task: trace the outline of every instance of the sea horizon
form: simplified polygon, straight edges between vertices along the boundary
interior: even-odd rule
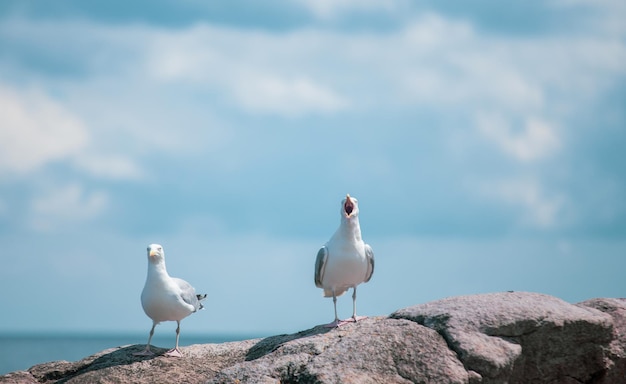
[[[0,376],[11,372],[26,370],[35,365],[48,362],[64,360],[72,362],[77,361],[106,349],[128,345],[143,344],[147,342],[148,332],[104,332],[100,333],[72,332],[0,332]],[[226,333],[216,334],[194,333],[181,333],[179,345],[183,347],[195,344],[219,343],[265,337],[268,335]],[[167,348],[173,347],[175,342],[175,333],[168,334],[155,333],[151,344],[158,347]]]

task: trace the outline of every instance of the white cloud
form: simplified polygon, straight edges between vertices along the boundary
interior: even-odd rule
[[[264,77],[257,75],[247,79],[242,79],[237,82],[234,92],[237,99],[247,110],[258,112],[274,112],[284,116],[302,115],[313,110],[320,112],[333,112],[345,108],[349,103],[332,90],[305,78],[287,79],[282,79],[278,77]]]
[[[477,126],[481,134],[493,142],[504,152],[518,160],[523,162],[527,162],[540,159],[550,155],[560,148],[561,142],[553,127],[548,122],[535,118],[526,118],[521,129],[514,129],[505,117],[495,114],[490,114],[482,113],[477,116]]]
[[[238,29],[201,23],[188,28],[171,30],[143,26],[113,27],[81,23],[46,24],[42,26],[30,26],[28,21],[17,22],[18,29],[29,31],[29,43],[36,44],[33,34],[37,31],[52,40],[74,36],[82,36],[80,45],[66,47],[68,56],[84,57],[91,76],[75,87],[73,92],[92,91],[96,83],[110,96],[122,97],[130,91],[152,89],[159,92],[187,95],[189,91],[220,95],[220,103],[231,103],[245,113],[266,113],[290,117],[357,109],[381,108],[388,104],[414,104],[447,110],[452,107],[461,112],[489,107],[507,114],[546,114],[546,99],[571,100],[576,103],[588,101],[581,98],[609,86],[614,75],[625,71],[621,65],[626,57],[626,48],[621,41],[591,34],[583,40],[565,35],[520,37],[512,39],[483,33],[467,21],[448,18],[432,13],[420,13],[411,18],[404,28],[380,34],[322,30],[311,28],[272,33],[253,29]],[[79,52],[85,49],[88,36],[106,53],[97,64]],[[365,3],[348,1],[335,6],[348,9],[387,7],[389,2],[374,1]],[[120,119],[127,113],[140,124],[142,119],[127,111],[121,111]]]
[[[36,91],[19,92],[0,85],[0,120],[2,124],[0,131],[0,170],[22,173],[31,171],[49,162],[74,156],[87,146],[89,136],[84,123],[62,105],[47,97],[43,93]]]
[[[348,127],[364,137],[383,136],[387,129],[412,130],[409,120],[416,109],[434,115],[433,130],[441,126],[440,121],[467,122],[470,146],[486,138],[508,156],[526,164],[535,164],[566,148],[569,121],[594,102],[625,73],[626,46],[620,37],[594,33],[500,36],[476,27],[470,22],[435,14],[419,13],[402,18],[408,23],[382,33],[310,27],[272,32],[243,28],[239,29],[202,23],[187,28],[167,29],[144,25],[124,26],[66,22],[40,24],[24,20],[20,30],[29,32],[28,46],[34,51],[42,45],[37,37],[44,36],[58,46],[62,55],[76,57],[84,75],[59,79],[42,71],[37,73],[39,85],[63,94],[63,103],[53,102],[71,116],[80,116],[81,129],[89,138],[66,149],[72,165],[100,177],[138,178],[143,173],[139,164],[146,152],[165,157],[199,155],[191,166],[224,170],[224,164],[255,168],[260,151],[269,153],[267,146],[291,145],[277,140],[260,146],[250,141],[265,137],[246,115],[270,114],[275,116],[304,118],[341,111],[343,116],[364,118],[398,114],[398,124],[387,127]],[[528,222],[551,223],[560,205],[541,189],[526,188],[525,192],[505,193],[509,200],[535,208]],[[394,166],[407,167],[391,150],[380,156]],[[98,65],[90,55],[93,45],[99,48]],[[480,145],[462,150],[468,160]],[[73,36],[80,36],[81,45],[65,44]],[[372,138],[363,142],[378,147],[380,142]],[[539,166],[532,176],[541,179]],[[478,116],[476,111],[498,111]],[[21,44],[20,34],[15,34],[16,44]]]
[[[340,15],[356,11],[377,12],[396,12],[405,7],[407,1],[395,0],[299,0],[300,3],[319,19],[327,20],[335,18]]]
[[[519,216],[521,225],[539,229],[550,229],[564,224],[564,218],[565,198],[558,194],[551,194],[546,192],[539,182],[533,179],[524,179],[520,178],[484,184],[482,188],[482,192],[484,196],[497,199],[503,202],[520,208]]]
[[[30,206],[30,226],[34,229],[41,231],[46,231],[55,230],[68,224],[77,223],[90,220],[100,215],[108,207],[109,201],[108,195],[102,191],[87,192],[80,184],[69,184],[59,187],[52,185],[47,188],[44,192],[32,200]]]
[[[336,111],[346,108],[349,103],[324,77],[320,76],[312,63],[303,63],[303,46],[324,42],[306,32],[283,35],[275,35],[257,31],[245,32],[206,25],[200,25],[186,30],[155,33],[146,57],[145,65],[149,73],[160,81],[168,83],[183,82],[198,88],[220,90],[246,112],[277,114],[283,116],[295,116]],[[305,56],[316,54],[312,52]]]
[[[626,3],[621,0],[551,0],[548,4],[557,8],[577,8],[581,9],[585,12],[588,21],[580,26],[582,31],[590,28],[595,31],[613,36],[626,33],[626,24],[623,19],[626,17]]]
[[[135,179],[141,177],[142,171],[136,163],[127,156],[106,153],[97,155],[96,151],[103,151],[93,139],[93,132],[83,119],[78,117],[66,104],[57,101],[38,90],[20,91],[0,84],[0,120],[2,124],[0,131],[0,173],[5,172],[23,174],[33,172],[52,162],[64,161],[73,164],[78,168],[97,177],[120,179]]]
[[[82,155],[74,159],[74,165],[78,168],[86,171],[90,174],[99,177],[111,179],[131,179],[135,180],[143,177],[144,172],[136,163],[126,156],[111,154],[105,155]]]
[[[604,80],[607,67],[613,72],[621,70],[608,64],[619,60],[621,47],[605,43],[595,46],[565,37],[508,39],[482,34],[467,22],[447,18],[431,13],[424,13],[412,19],[403,29],[383,34],[356,34],[340,31],[329,32],[312,29],[297,30],[286,33],[269,33],[256,30],[238,30],[202,24],[187,29],[174,31],[156,30],[142,32],[141,36],[150,36],[144,50],[145,73],[166,84],[184,83],[199,89],[220,92],[245,111],[273,113],[286,116],[335,111],[358,107],[362,108],[379,107],[389,103],[409,103],[441,108],[457,105],[465,108],[497,106],[511,113],[526,113],[544,108],[547,94],[572,91],[572,87],[585,87],[586,92],[605,85]],[[593,63],[588,56],[601,57],[604,64]]]
[[[409,21],[404,29],[388,34],[358,36],[355,48],[349,51],[356,58],[361,59],[368,71],[378,74],[388,80],[385,94],[393,95],[392,101],[417,104],[446,110],[452,106],[472,108],[495,104],[515,113],[543,107],[545,90],[541,81],[536,78],[531,66],[540,61],[540,55],[520,49],[528,44],[541,46],[543,42],[532,39],[511,40],[483,34],[467,21],[447,18],[434,13],[423,13]]]

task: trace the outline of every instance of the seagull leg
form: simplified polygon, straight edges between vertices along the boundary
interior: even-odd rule
[[[153,325],[150,332],[148,342],[145,349],[143,351],[135,353],[132,355],[139,356],[151,356],[155,353],[151,351],[150,346],[151,340],[153,336],[155,327],[156,327],[157,323],[158,322],[153,322]]]
[[[181,321],[177,320],[176,339],[176,343],[174,348],[170,350],[165,353],[165,356],[172,357],[182,357],[182,353],[178,347],[179,341],[180,326],[180,322]]]
[[[353,312],[352,319],[355,323],[359,320],[365,319],[367,317],[362,316],[360,317],[356,315],[356,286],[354,286],[353,289],[353,293],[352,297],[353,301]]]
[[[338,318],[336,303],[337,303],[337,298],[335,293],[335,289],[334,288],[332,289],[333,299],[335,317],[334,321],[330,323],[325,325],[325,327],[330,328],[334,328],[338,327],[344,323]]]

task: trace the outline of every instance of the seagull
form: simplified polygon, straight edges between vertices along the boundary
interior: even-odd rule
[[[347,194],[341,205],[341,221],[339,227],[330,239],[317,253],[314,279],[316,287],[324,289],[323,297],[333,297],[335,320],[324,326],[334,328],[350,322],[356,322],[364,318],[356,316],[356,289],[359,284],[368,282],[371,278],[374,270],[374,254],[372,248],[362,240],[360,226],[358,217],[359,211],[357,199]],[[349,288],[353,288],[353,314],[351,319],[345,320],[339,320],[337,313],[337,297],[346,292]]]
[[[206,298],[206,294],[202,295],[196,294],[195,289],[187,282],[181,279],[170,277],[166,269],[163,246],[156,244],[150,244],[147,249],[148,255],[148,270],[146,282],[141,295],[141,303],[146,315],[152,319],[153,323],[146,347],[143,351],[133,354],[139,356],[150,356],[154,354],[149,347],[157,324],[164,321],[177,321],[176,346],[165,353],[166,356],[175,357],[183,357],[178,345],[181,320],[204,307],[200,301]]]

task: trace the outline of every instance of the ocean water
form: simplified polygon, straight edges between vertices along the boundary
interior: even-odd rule
[[[59,360],[76,361],[105,349],[126,345],[139,344],[145,345],[148,334],[132,334],[128,335],[114,334],[101,334],[97,335],[77,334],[21,334],[17,335],[5,334],[0,334],[0,375],[19,370],[25,370],[34,365],[46,362]],[[181,333],[179,346],[186,346],[194,344],[215,343],[243,340],[258,337],[253,335],[197,335]],[[175,343],[175,333],[164,335],[154,334],[152,345],[164,348],[172,348]]]

